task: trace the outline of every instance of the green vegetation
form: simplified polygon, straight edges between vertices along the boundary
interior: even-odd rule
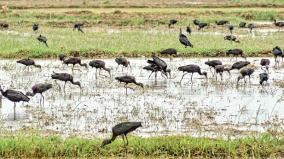
[[[128,156],[161,157],[161,156],[168,157],[174,156],[195,157],[213,157],[217,158],[238,157],[242,158],[247,157],[261,158],[278,157],[282,157],[284,154],[284,139],[273,137],[270,135],[262,135],[258,137],[247,137],[240,139],[227,140],[219,139],[197,138],[182,136],[160,137],[147,138],[129,137]],[[101,140],[97,139],[86,139],[74,137],[63,139],[57,136],[41,137],[37,135],[24,135],[18,134],[14,136],[0,136],[0,156],[4,158],[18,157],[22,158],[31,157],[82,157],[125,156],[125,152],[122,140],[119,137],[115,142],[110,145],[105,147],[104,149],[100,148]]]

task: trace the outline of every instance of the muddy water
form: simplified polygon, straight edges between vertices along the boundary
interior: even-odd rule
[[[29,91],[34,84],[42,82],[48,82],[53,84],[53,88],[44,94],[45,98],[44,105],[40,104],[40,95],[33,96],[29,103],[18,103],[16,109],[17,120],[13,122],[13,103],[2,97],[1,124],[2,128],[9,130],[16,130],[26,128],[33,128],[48,132],[54,132],[62,135],[99,136],[109,134],[113,125],[122,121],[143,121],[143,127],[135,134],[143,136],[186,134],[201,136],[223,135],[227,132],[265,131],[274,123],[282,124],[284,113],[283,89],[276,85],[277,81],[284,79],[284,69],[274,69],[271,65],[269,83],[263,88],[259,87],[258,73],[263,72],[259,66],[252,76],[251,85],[241,82],[239,86],[235,85],[238,71],[233,71],[231,77],[225,73],[223,81],[214,79],[209,69],[204,63],[207,59],[182,59],[176,58],[172,60],[165,59],[172,71],[172,79],[164,79],[159,73],[156,83],[153,76],[148,80],[149,73],[141,68],[147,65],[145,58],[131,59],[132,69],[120,68],[116,71],[116,64],[113,59],[105,59],[106,66],[112,68],[112,75],[111,79],[103,70],[100,75],[95,76],[95,69],[76,66],[75,71],[56,60],[37,60],[37,63],[42,65],[42,69],[34,68],[29,70],[12,60],[0,60],[1,85],[3,89],[16,89],[24,92]],[[179,84],[182,74],[176,69],[179,66],[194,63],[200,65],[203,71],[207,71],[209,76],[208,80],[201,76],[194,74],[193,83],[190,82],[190,75],[185,76],[183,83]],[[63,82],[55,82],[50,77],[53,71],[58,72],[65,72],[73,74],[75,81],[81,81],[83,88],[81,92],[78,87],[67,83],[65,93],[63,87]],[[131,84],[126,96],[124,84],[119,84],[113,77],[125,74],[134,75],[138,81],[145,84],[144,90]],[[249,58],[248,60],[258,66],[260,58]],[[224,57],[222,61],[226,64],[231,64],[236,61]],[[85,63],[91,59],[83,59]]]

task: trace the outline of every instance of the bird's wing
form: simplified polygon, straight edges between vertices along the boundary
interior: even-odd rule
[[[9,98],[17,100],[27,100],[28,102],[29,99],[26,95],[21,92],[12,90],[7,90],[7,96],[9,96]]]

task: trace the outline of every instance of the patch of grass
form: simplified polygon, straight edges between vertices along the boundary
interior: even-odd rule
[[[157,137],[149,138],[129,137],[128,155],[133,157],[138,156],[153,157],[158,156],[171,157],[175,156],[194,157],[222,158],[231,157],[254,157],[258,158],[277,157],[282,157],[284,152],[283,145],[284,141],[283,138],[278,138],[264,134],[257,137],[247,137],[239,139],[230,140],[203,138],[196,138],[185,136],[177,136]],[[115,156],[124,156],[125,154],[122,140],[119,138],[114,142],[104,148],[100,148],[101,140],[97,139],[86,139],[74,137],[70,137],[63,139],[58,136],[53,136],[43,137],[36,135],[26,135],[18,134],[14,136],[0,136],[0,156],[4,158],[9,157],[18,157],[22,158],[33,157],[92,157]]]

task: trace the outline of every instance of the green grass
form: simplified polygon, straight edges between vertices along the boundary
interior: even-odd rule
[[[103,29],[98,32],[95,32],[91,29],[87,29],[85,35],[66,28],[41,28],[42,32],[40,33],[48,38],[49,47],[46,47],[35,39],[39,35],[32,32],[30,28],[23,29],[21,28],[14,28],[21,34],[8,34],[5,32],[0,32],[2,38],[0,40],[0,57],[10,58],[15,57],[54,57],[61,53],[65,53],[68,54],[78,50],[82,56],[89,57],[100,55],[108,57],[113,57],[122,54],[129,56],[150,56],[153,52],[157,52],[170,47],[176,48],[181,55],[190,57],[215,56],[224,56],[224,52],[233,48],[242,48],[248,56],[256,56],[260,53],[269,53],[274,46],[284,44],[283,33],[275,34],[265,37],[253,37],[249,36],[240,38],[241,43],[232,43],[228,41],[224,41],[222,35],[191,35],[189,37],[195,48],[184,48],[179,42],[178,37],[179,31],[177,29],[163,32],[155,30],[154,32],[147,32],[139,29],[129,30],[119,30],[122,32],[109,33]],[[30,34],[30,36],[26,36],[23,34]]]
[[[284,154],[284,138],[277,138],[270,135],[261,135],[257,137],[247,137],[239,139],[230,140],[201,138],[196,138],[185,136],[178,136],[156,137],[149,138],[129,137],[128,156],[161,157],[169,157],[180,156],[189,157],[226,158],[230,156],[243,158],[246,157],[265,158],[270,157],[282,157]],[[58,136],[53,136],[43,137],[36,135],[28,135],[18,134],[14,136],[0,136],[0,157],[6,158],[7,157],[18,157],[22,158],[33,157],[84,157],[123,156],[125,155],[125,151],[122,140],[119,138],[114,142],[104,148],[100,148],[101,140],[97,139],[86,139],[74,137],[69,137],[65,139]]]

